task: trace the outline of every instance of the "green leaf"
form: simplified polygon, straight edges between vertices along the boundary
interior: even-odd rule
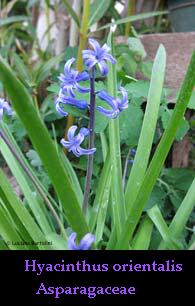
[[[74,10],[73,9],[71,5],[68,0],[62,0],[64,4],[64,5],[71,16],[74,20],[78,27],[79,29],[80,27],[80,21],[78,16]]]
[[[29,150],[26,154],[26,155],[30,161],[31,165],[35,167],[39,167],[42,166],[42,163],[36,151],[34,150]]]
[[[146,13],[130,16],[126,17],[108,24],[105,24],[107,25],[101,27],[94,31],[99,31],[104,29],[109,28],[112,26],[134,21],[141,20],[148,18],[157,16],[167,14],[170,12],[168,11],[158,11],[154,12]]]
[[[134,77],[135,77],[137,67],[137,63],[134,58],[131,54],[123,53],[117,59],[117,72],[119,72],[123,69],[125,72],[125,73]]]
[[[177,141],[181,141],[188,131],[190,127],[188,121],[183,118],[183,119],[179,128],[176,134],[176,139]]]
[[[119,118],[117,118],[109,121],[109,130],[110,150],[110,154],[112,171],[111,194],[112,211],[113,223],[113,232],[116,231],[118,238],[121,233],[122,227],[125,217],[125,206],[123,186],[122,177],[121,155],[120,148],[120,141],[119,122]],[[115,65],[111,63],[108,63],[108,80],[109,80],[107,84],[108,92],[111,96],[116,97],[117,95],[117,88],[116,69]],[[114,55],[114,37],[111,31],[108,37],[108,44],[111,48],[112,52],[112,55]]]
[[[16,229],[11,221],[9,216],[6,210],[4,209],[3,208],[1,204],[0,207],[0,234],[3,238],[4,241],[7,242],[9,248],[13,250],[26,250],[27,248],[26,246],[21,243],[23,242],[22,240],[16,230]],[[0,205],[1,203],[1,198],[0,200]],[[18,246],[17,244],[18,241]]]
[[[8,180],[1,170],[0,171],[0,195],[2,199],[3,195],[7,200],[6,208],[8,209],[10,214],[12,217],[14,222],[17,222],[17,217],[21,224],[29,234],[32,238],[32,241],[38,242],[47,240],[43,234],[44,233],[42,233],[30,214],[26,208],[17,197],[9,183]],[[41,244],[37,246],[40,250],[51,249],[49,246],[42,246]],[[22,232],[20,232],[21,236]]]
[[[51,232],[51,228],[43,211],[37,202],[33,194],[34,188],[31,188],[28,183],[26,179],[26,177],[23,171],[20,167],[12,154],[5,143],[4,143],[2,139],[0,139],[0,144],[1,152],[9,167],[16,178],[17,181],[20,186],[21,190],[22,190],[30,208],[34,215],[34,216],[42,230],[45,234]]]
[[[128,109],[121,113],[119,118],[120,124],[120,138],[122,143],[124,143],[124,141],[127,145],[136,146],[138,143],[139,137],[141,129],[143,117],[143,113],[140,107],[135,105],[134,104],[130,102],[128,108]]]
[[[32,85],[32,81],[28,71],[24,63],[18,55],[19,54],[14,53],[13,55],[14,59],[14,62],[17,70],[19,74],[19,76],[21,79],[26,85],[30,86],[31,83]]]
[[[133,241],[132,242],[132,246],[133,250],[148,250],[151,238],[152,233],[153,225],[151,221],[147,215],[146,215],[140,225]]]
[[[117,244],[117,248],[121,249],[126,248],[128,243],[132,236],[135,228],[146,203],[157,179],[164,162],[171,146],[174,140],[177,130],[181,123],[190,98],[194,89],[195,83],[195,52],[193,52],[186,76],[181,88],[180,93],[178,98],[170,121],[168,126],[163,135],[155,153],[150,164],[146,173],[140,189],[135,201],[134,204],[135,209],[130,211],[127,219],[123,228],[123,232]],[[189,189],[190,197],[188,202],[188,196],[182,204],[187,202],[187,207],[185,211],[184,205],[180,205],[179,212],[180,210],[179,217],[180,223],[177,223],[180,230],[184,228],[180,225],[183,225],[186,221],[186,217],[188,217],[191,210],[195,202],[194,197],[194,193],[191,188]],[[174,226],[177,224],[174,220]],[[185,213],[185,217],[181,215]],[[132,223],[130,224],[129,219]],[[193,187],[195,191],[195,187],[193,186]],[[177,222],[179,220],[176,218]]]
[[[32,18],[25,16],[21,16],[22,15],[18,16],[12,16],[2,19],[0,19],[0,26],[4,26],[10,24],[10,23],[14,23],[26,21],[28,21]]]
[[[111,179],[111,170],[110,157],[108,153],[108,155],[101,173],[100,179],[93,206],[90,213],[90,217],[89,224],[91,232],[94,231],[95,226],[96,224],[95,238],[96,236],[96,245],[102,238],[104,228],[107,210],[110,193]]]
[[[68,159],[67,157],[61,149],[60,151],[60,155],[62,159],[63,164],[64,164],[65,169],[69,176],[72,184],[72,188],[73,188],[77,197],[78,201],[80,205],[81,206],[82,206],[83,200],[83,193],[80,185],[79,182],[78,178],[74,170],[72,165]]]
[[[40,64],[38,68],[34,71],[34,75],[33,78],[34,82],[38,84],[42,81],[48,76],[51,74],[51,69],[61,61],[64,57],[64,53],[62,53],[58,55],[53,57],[49,60],[46,62]]]
[[[60,90],[60,86],[56,84],[52,84],[51,86],[47,87],[47,90],[56,94],[57,95],[58,95]]]
[[[169,227],[171,234],[175,239],[179,238],[179,237],[185,226],[187,221],[191,214],[195,206],[195,179],[194,179],[189,189],[175,215]],[[161,249],[167,248],[166,247],[162,242],[159,247]]]
[[[195,93],[193,93],[188,104],[188,108],[193,109],[195,109]]]
[[[151,62],[140,62],[138,65],[139,69],[143,74],[146,78],[150,79],[151,77],[153,63]]]
[[[0,240],[0,250],[9,250],[8,246],[6,244],[2,239],[1,241],[2,237]]]
[[[0,78],[1,78],[9,96],[13,106],[24,125],[34,148],[37,152],[52,182],[57,195],[63,206],[64,212],[69,223],[73,231],[77,232],[79,239],[85,235],[88,231],[88,227],[77,198],[71,184],[70,179],[64,169],[63,164],[59,156],[55,146],[45,126],[36,111],[28,92],[22,83],[17,79],[12,71],[5,61],[0,56]]]
[[[175,239],[173,239],[172,235],[164,219],[163,218],[161,213],[157,205],[156,205],[147,211],[147,212],[149,216],[153,222],[156,226],[162,237],[164,241],[167,245],[170,250],[177,250],[181,248],[180,244],[177,243]]]
[[[65,241],[63,237],[55,233],[51,233],[47,235],[46,236],[47,241],[51,242],[51,245],[52,249],[57,250],[68,250],[68,245],[67,240]]]
[[[155,186],[154,187],[151,193],[146,205],[144,209],[144,211],[146,211],[151,208],[158,203],[158,206],[161,207],[163,206],[167,193],[161,188],[163,187]]]
[[[141,98],[139,97],[147,98],[149,89],[150,83],[145,81],[139,81],[135,82],[132,82],[126,85],[125,88],[127,90],[128,94],[133,96],[135,98]]]
[[[177,141],[181,141],[189,129],[190,127],[188,121],[183,118],[180,126],[176,134],[176,139]],[[164,130],[167,126],[173,112],[173,110],[170,110],[166,108],[162,114],[161,118]]]
[[[187,169],[183,168],[164,168],[161,173],[162,176],[165,177],[165,178],[168,183],[169,184],[173,185],[176,189],[183,190],[181,191],[187,192],[195,176],[194,170]]]
[[[133,37],[129,37],[127,40],[127,45],[128,43],[129,48],[134,54],[138,55],[141,59],[145,58],[147,54],[143,45],[140,39],[138,38]]]
[[[109,7],[111,2],[111,0],[106,0],[108,1],[102,0],[95,0],[90,6],[89,23],[89,27],[90,27],[95,23],[97,22],[102,18]]]
[[[95,127],[94,129],[95,133],[99,133],[103,132],[106,128],[109,122],[109,119],[101,114],[96,107],[95,114]],[[101,106],[107,108],[108,106],[109,105],[105,105],[107,104],[101,100],[100,99],[96,97],[97,99],[96,104],[97,102],[98,106]]]
[[[152,74],[145,113],[142,127],[135,158],[127,184],[125,197],[126,199],[126,205],[128,212],[134,209],[133,202],[135,201],[144,177],[148,164],[151,150],[157,122],[160,104],[163,85],[164,78],[166,57],[166,53],[164,48],[161,44],[155,57]]]

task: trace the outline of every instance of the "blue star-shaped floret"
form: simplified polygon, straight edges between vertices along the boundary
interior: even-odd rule
[[[128,108],[128,94],[126,90],[121,86],[119,86],[119,91],[121,91],[123,97],[122,100],[118,98],[115,98],[109,95],[106,90],[103,90],[99,91],[98,96],[101,99],[105,101],[111,106],[112,110],[109,110],[104,108],[100,106],[98,106],[98,110],[105,116],[111,119],[113,119],[117,118],[120,113],[121,112],[125,109]]]
[[[92,244],[95,240],[95,236],[93,234],[89,233],[86,234],[81,240],[79,245],[76,245],[76,242],[75,242],[77,234],[74,231],[68,238],[68,250],[88,250],[90,249]]]
[[[0,120],[2,120],[3,114],[3,113],[6,109],[8,115],[12,115],[12,110],[10,106],[7,101],[6,101],[2,98],[0,98]]]
[[[65,63],[64,70],[64,74],[61,73],[59,77],[57,78],[61,81],[62,81],[61,87],[63,91],[63,92],[67,92],[69,96],[74,97],[75,97],[75,95],[73,91],[75,88],[78,92],[82,93],[85,93],[90,91],[90,89],[88,88],[83,87],[78,84],[79,82],[88,80],[90,77],[90,75],[85,71],[84,70],[81,74],[80,72],[74,69],[70,69],[72,64],[75,60],[75,58],[71,58]]]
[[[89,39],[89,43],[93,48],[95,50],[83,50],[82,53],[82,58],[85,59],[86,59],[85,64],[90,70],[97,64],[98,64],[100,71],[101,75],[106,75],[108,72],[108,68],[106,63],[105,60],[107,60],[115,64],[117,63],[116,59],[111,55],[107,53],[112,49],[106,44],[104,44],[101,48],[98,42],[94,39]]]
[[[86,136],[88,136],[90,132],[89,133],[89,129],[85,128],[81,128],[79,133],[75,136],[75,132],[77,128],[77,126],[74,126],[74,125],[70,127],[67,134],[68,140],[67,142],[65,139],[61,139],[61,144],[70,152],[72,151],[75,156],[79,157],[82,155],[86,155],[93,154],[96,150],[96,148],[86,149],[81,148],[80,145],[82,143]]]

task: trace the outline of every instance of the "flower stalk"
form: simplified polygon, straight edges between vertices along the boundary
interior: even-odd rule
[[[128,6],[127,17],[132,15],[134,11],[135,7],[135,0],[129,0]],[[130,32],[131,22],[127,22],[125,26],[125,36],[129,36],[130,34]]]
[[[90,4],[90,0],[85,0],[84,3],[82,21],[82,26],[80,30],[79,47],[77,59],[77,64],[76,68],[80,73],[82,70],[83,64],[82,55],[82,51],[85,47],[86,45],[88,26],[89,14]],[[67,124],[65,131],[65,136],[64,138],[66,139],[68,131],[70,127],[73,123],[74,121],[74,117],[73,115],[69,115],[68,117]],[[65,155],[66,153],[66,149],[64,149]]]
[[[91,89],[90,94],[90,122],[89,127],[90,131],[89,142],[89,149],[92,149],[94,146],[94,136],[95,116],[95,107],[96,101],[95,86],[94,67],[91,70],[90,85]],[[84,194],[83,207],[83,211],[85,215],[87,210],[87,206],[90,190],[91,186],[91,182],[93,167],[93,154],[90,154],[88,157],[87,175],[86,182],[85,190]]]

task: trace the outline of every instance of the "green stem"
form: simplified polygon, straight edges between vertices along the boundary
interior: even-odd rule
[[[131,150],[129,150],[127,155],[126,158],[124,170],[123,175],[123,187],[125,190],[126,176],[126,175],[128,167],[129,159],[131,152]]]
[[[90,0],[85,0],[84,3],[83,13],[82,20],[82,26],[80,30],[80,35],[79,48],[78,52],[76,69],[80,72],[82,72],[83,63],[82,56],[82,50],[85,48],[86,44],[88,28],[89,13],[90,5]],[[74,121],[74,117],[73,115],[69,115],[65,132],[65,137],[64,135],[65,140],[69,129],[73,123]],[[66,154],[66,150],[64,150],[65,152]]]
[[[132,15],[134,11],[135,7],[135,0],[129,0],[128,6],[127,17]],[[131,22],[127,22],[125,25],[125,36],[129,36],[130,32]]]
[[[39,114],[39,106],[38,101],[36,93],[34,96],[33,94],[34,104],[36,109],[38,114]]]
[[[88,31],[89,12],[90,6],[90,0],[85,0],[84,3],[83,11],[82,22],[82,26],[80,32],[80,38],[78,54],[77,61],[77,70],[82,71],[83,62],[82,59],[82,50],[85,48],[86,44],[87,37]]]
[[[95,148],[94,147],[94,136],[95,116],[95,106],[96,100],[94,78],[94,66],[91,71],[90,86],[90,124],[89,128],[90,132],[89,141],[89,149]],[[91,185],[92,174],[93,168],[93,154],[90,154],[88,157],[87,175],[86,182],[85,190],[84,195],[83,206],[83,210],[84,214],[86,214],[88,201]]]
[[[51,39],[50,32],[50,20],[49,9],[49,5],[48,5],[50,0],[46,0],[48,1],[45,0],[45,11],[46,19],[47,28],[47,32],[48,46],[49,44]]]

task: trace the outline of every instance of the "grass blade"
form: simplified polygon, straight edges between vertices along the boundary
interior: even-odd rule
[[[112,26],[113,26],[126,23],[128,22],[132,22],[145,19],[148,18],[157,16],[167,14],[170,12],[168,11],[155,11],[157,12],[152,12],[140,14],[126,17],[105,25],[95,30],[95,31],[99,31],[104,29],[109,28]]]
[[[0,27],[3,26],[7,25],[11,23],[15,23],[19,22],[28,21],[30,20],[30,17],[25,16],[21,16],[22,15],[18,16],[12,16],[4,18],[3,17],[0,21]]]

